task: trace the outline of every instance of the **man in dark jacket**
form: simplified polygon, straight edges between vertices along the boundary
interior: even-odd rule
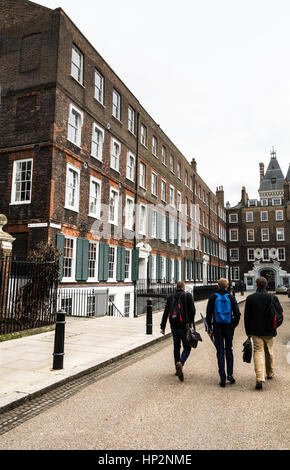
[[[165,333],[166,324],[169,317],[169,320],[173,338],[174,350],[174,357],[176,370],[176,374],[181,381],[184,381],[183,368],[192,348],[186,343],[186,329],[187,319],[189,324],[194,324],[195,308],[193,298],[191,294],[185,292],[185,284],[183,281],[179,281],[176,286],[176,292],[168,297],[160,326],[163,336]],[[180,356],[181,345],[181,341],[183,345],[183,351]],[[175,315],[179,310],[182,314]]]
[[[256,390],[262,390],[262,384],[265,380],[264,367],[264,356],[265,358],[265,362],[267,379],[272,379],[274,372],[274,367],[273,344],[274,338],[277,334],[276,329],[270,329],[265,319],[265,314],[271,303],[271,295],[266,291],[267,284],[267,280],[262,277],[256,279],[257,288],[256,293],[249,295],[246,300],[244,320],[246,335],[252,337],[254,349],[254,361],[256,377]],[[276,310],[282,313],[283,311],[282,307],[277,297],[273,296],[274,305]]]
[[[230,295],[227,291],[229,284],[228,279],[221,278],[218,282],[218,289],[216,294],[209,297],[206,314],[206,319],[209,329],[210,336],[213,336],[214,342],[217,352],[217,356],[220,379],[220,387],[226,387],[226,379],[232,384],[236,382],[233,376],[233,367],[234,361],[232,347],[234,331],[239,322],[241,314],[236,300],[234,296]],[[222,320],[221,318],[217,318],[217,301],[219,294],[223,300],[227,302],[228,314],[228,320]],[[226,358],[227,370],[227,376],[225,372],[225,360]]]

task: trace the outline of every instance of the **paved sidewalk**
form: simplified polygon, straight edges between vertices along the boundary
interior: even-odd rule
[[[53,331],[12,340],[0,343],[0,413],[15,404],[47,390],[89,371],[100,368],[127,355],[131,354],[156,342],[164,339],[160,332],[160,325],[162,312],[153,313],[153,335],[146,335],[146,314],[136,318],[101,317],[97,318],[80,318],[66,317],[64,369],[57,371],[52,370],[55,331]],[[205,315],[207,300],[195,302],[196,308],[196,322],[200,321],[200,312]],[[242,302],[246,299],[247,293],[243,296],[236,295],[238,303]],[[171,334],[168,324],[165,337]]]

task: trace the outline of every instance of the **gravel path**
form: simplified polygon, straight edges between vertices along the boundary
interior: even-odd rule
[[[275,343],[274,350],[276,358],[276,377],[271,381],[266,382],[262,391],[255,391],[254,363],[248,364],[242,362],[242,344],[245,338],[242,320],[236,331],[234,343],[236,385],[228,385],[224,390],[219,385],[215,349],[200,325],[199,329],[203,338],[197,349],[192,351],[184,369],[185,379],[182,384],[174,374],[172,340],[165,341],[158,350],[132,361],[126,367],[102,378],[71,397],[1,436],[0,450],[69,450],[122,449],[139,450],[256,449],[269,450],[290,448],[289,428],[290,420],[289,386],[290,382],[287,343],[290,339],[290,299],[280,296],[285,308],[285,319]]]

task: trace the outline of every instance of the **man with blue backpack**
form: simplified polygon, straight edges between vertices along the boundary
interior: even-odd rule
[[[241,314],[236,299],[227,291],[229,284],[227,279],[221,278],[218,282],[218,291],[209,298],[207,308],[206,317],[206,321],[208,325],[209,333],[213,338],[217,353],[217,357],[220,380],[220,386],[225,388],[227,379],[231,384],[235,384],[235,380],[233,376],[233,370],[234,362],[232,346],[233,341],[234,331],[239,322]],[[225,362],[226,364],[227,374],[225,371]]]

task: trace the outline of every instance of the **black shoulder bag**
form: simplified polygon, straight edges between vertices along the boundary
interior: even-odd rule
[[[201,335],[196,331],[194,323],[192,325],[190,321],[189,321],[187,309],[187,295],[185,292],[185,297],[186,305],[185,309],[186,319],[186,341],[191,348],[196,348],[198,344],[199,341],[202,341]]]

